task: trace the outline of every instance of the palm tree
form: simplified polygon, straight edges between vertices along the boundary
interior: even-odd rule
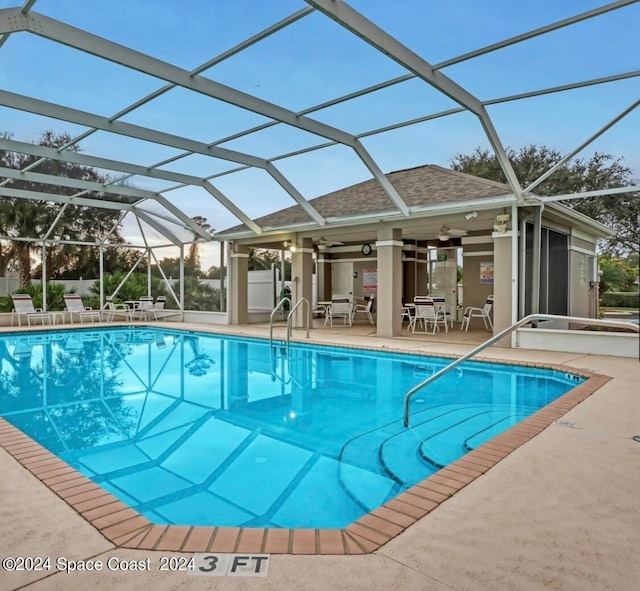
[[[28,285],[31,275],[31,259],[34,251],[39,248],[31,242],[19,241],[11,238],[42,238],[61,210],[61,206],[50,202],[35,201],[13,198],[0,198],[0,234],[10,239],[10,245],[3,244],[0,250],[0,272],[12,265],[19,270],[21,287]],[[67,205],[55,228],[55,236],[70,240],[88,240],[104,235],[118,219],[119,212],[74,205]],[[47,160],[38,164],[37,171],[46,174],[103,183],[109,180],[96,169],[70,163]],[[54,187],[30,181],[14,179],[7,184],[11,188],[34,191],[45,194],[49,192],[61,195],[72,195],[76,191],[70,188]],[[39,159],[35,156],[19,154],[0,150],[0,166],[21,170],[30,167]],[[87,251],[71,245],[50,245],[47,254],[67,266]],[[71,138],[68,134],[58,134],[46,130],[36,142],[43,146],[57,148],[68,144]],[[116,195],[109,200],[129,202],[130,198]],[[118,232],[114,231],[111,237],[119,241]],[[0,132],[0,137],[9,138],[10,134]],[[94,198],[96,193],[87,193],[86,198]],[[80,151],[79,146],[73,146],[69,150]]]
[[[50,207],[47,203],[18,199],[9,199],[1,201],[0,210],[0,232],[5,235],[27,238],[38,238],[42,237],[53,220],[53,215]],[[19,285],[21,289],[29,285],[31,278],[31,266],[33,253],[39,249],[32,241],[14,240],[9,247],[8,253],[15,262],[19,275]]]
[[[189,247],[187,256],[185,260],[185,272],[191,274],[197,274],[200,270],[199,243],[197,242],[193,242]],[[212,232],[212,227],[203,216],[193,216],[193,221],[197,223],[201,228],[207,232]],[[194,233],[194,240],[198,237]]]
[[[185,368],[187,368],[190,374],[197,377],[205,376],[208,370],[216,363],[201,347],[199,337],[191,336],[185,336],[184,338],[192,350],[194,358],[185,364]]]

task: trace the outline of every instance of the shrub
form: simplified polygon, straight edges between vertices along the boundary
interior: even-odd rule
[[[638,308],[640,301],[640,292],[603,292],[600,305],[604,307]]]

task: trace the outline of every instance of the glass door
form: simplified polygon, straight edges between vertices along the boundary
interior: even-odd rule
[[[444,296],[446,304],[451,312],[455,316],[457,304],[457,247],[450,247],[446,248],[430,249],[429,266],[429,295],[440,295]]]

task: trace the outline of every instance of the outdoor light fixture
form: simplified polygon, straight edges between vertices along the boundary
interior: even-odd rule
[[[469,213],[468,213],[464,216],[466,220],[470,220],[477,217],[478,216],[478,212],[477,211],[473,211]]]
[[[494,227],[494,231],[498,233],[505,233],[507,230],[507,223],[510,218],[510,214],[500,214],[496,216]]]
[[[284,244],[284,248],[289,250],[289,251],[293,253],[294,252],[298,249],[297,248],[296,244],[288,241],[285,241]]]

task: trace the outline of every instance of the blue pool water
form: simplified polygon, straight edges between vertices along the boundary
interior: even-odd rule
[[[466,363],[414,396],[411,407],[411,430],[402,427],[402,401],[404,392],[448,363],[436,358],[304,345],[270,347],[266,341],[139,327],[108,330],[75,330],[0,336],[0,415],[152,521],[165,524],[264,527],[343,527],[575,387],[582,379],[555,371],[476,362]]]

